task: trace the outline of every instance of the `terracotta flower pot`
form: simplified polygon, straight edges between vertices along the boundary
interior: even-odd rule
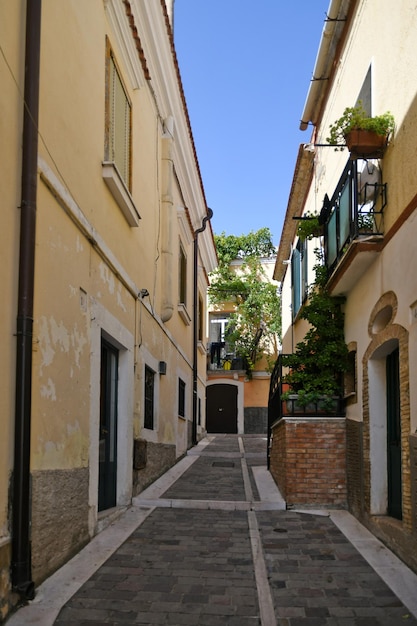
[[[387,136],[379,135],[372,131],[360,129],[353,129],[345,135],[345,141],[351,155],[351,159],[366,158],[382,158],[386,148],[388,138]]]

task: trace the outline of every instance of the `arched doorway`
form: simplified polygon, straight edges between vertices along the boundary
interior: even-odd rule
[[[402,520],[402,474],[401,467],[402,459],[401,436],[400,368],[399,349],[398,340],[390,339],[376,349],[368,363],[369,385],[369,415],[371,475],[371,513],[390,516]]]
[[[207,433],[238,433],[238,428],[237,420],[238,414],[238,390],[236,385],[220,384],[212,384],[207,387],[206,425]]]
[[[402,446],[410,434],[409,373],[408,364],[408,332],[400,325],[394,323],[397,307],[396,295],[392,292],[387,292],[380,299],[375,306],[370,317],[368,328],[371,340],[363,358],[363,398],[365,497],[366,508],[371,515],[386,515],[403,521],[407,527],[411,527],[408,461],[408,451]]]

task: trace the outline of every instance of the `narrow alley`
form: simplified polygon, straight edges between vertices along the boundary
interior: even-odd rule
[[[29,624],[67,626],[148,624],[192,625],[265,626],[355,626],[417,624],[417,577],[348,513],[342,510],[316,511],[288,510],[265,466],[266,438],[261,435],[216,435],[205,438],[168,472],[135,499],[133,505],[65,566],[40,586],[35,600],[8,619],[9,626]]]

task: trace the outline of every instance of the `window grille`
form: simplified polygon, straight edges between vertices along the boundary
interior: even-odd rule
[[[144,427],[148,429],[154,429],[154,397],[155,377],[155,373],[152,369],[145,365],[144,400]]]
[[[185,389],[186,385],[184,381],[181,379],[179,379],[178,388],[178,415],[182,417],[185,417]]]

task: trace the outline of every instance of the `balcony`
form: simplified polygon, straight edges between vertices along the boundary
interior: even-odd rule
[[[208,363],[207,368],[209,372],[219,371],[226,372],[231,371],[244,370],[245,366],[242,358],[237,356],[230,345],[224,341],[216,341],[208,344]]]
[[[333,295],[342,295],[348,293],[360,277],[373,262],[382,248],[384,229],[383,212],[387,202],[387,184],[382,182],[381,172],[377,161],[373,160],[360,160],[349,161],[331,199],[326,194],[319,220],[324,226],[324,240],[325,262],[330,272],[329,287]]]
[[[228,341],[228,325],[230,324],[232,313],[228,312],[209,312],[209,341],[207,349],[207,372],[225,372],[241,370],[245,370],[245,364],[242,358],[236,354],[234,343]]]

